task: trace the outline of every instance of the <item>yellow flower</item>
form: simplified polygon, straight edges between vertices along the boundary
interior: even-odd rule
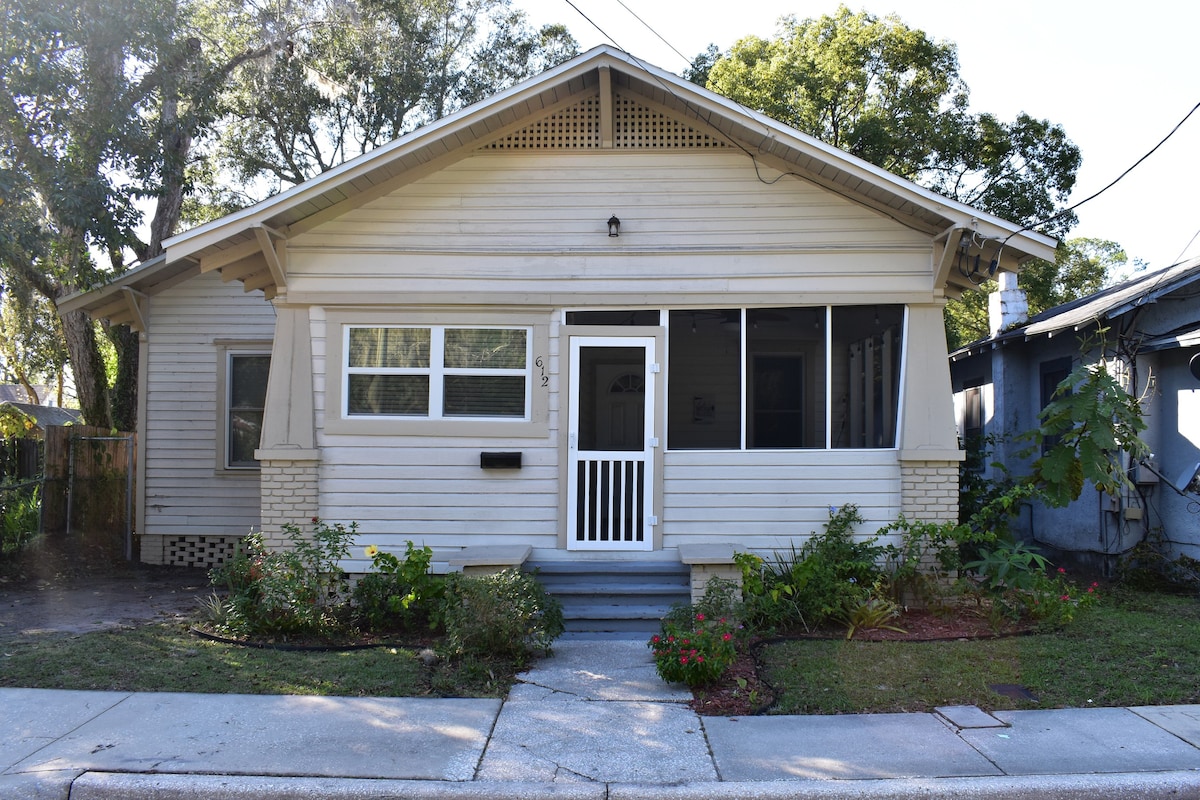
[[[379,548],[373,544],[368,546],[364,549],[364,553],[367,558],[373,558],[378,554]]]

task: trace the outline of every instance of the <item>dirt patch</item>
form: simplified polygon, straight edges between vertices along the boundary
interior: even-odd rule
[[[212,593],[206,570],[196,568],[167,567],[92,559],[52,553],[48,546],[26,554],[16,563],[6,564],[0,579],[0,641],[54,634],[76,634],[167,619],[183,619],[196,615],[200,601]]]

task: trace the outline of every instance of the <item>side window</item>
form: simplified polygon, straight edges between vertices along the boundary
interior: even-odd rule
[[[1040,399],[1039,412],[1051,403],[1054,398],[1059,384],[1069,376],[1072,368],[1072,361],[1070,357],[1064,357],[1045,362],[1040,365]],[[1062,437],[1058,436],[1048,436],[1043,441],[1043,452],[1056,445]]]
[[[271,356],[261,353],[226,352],[224,434],[225,450],[223,467],[227,469],[247,469],[258,468],[259,464],[253,454],[259,445],[263,423],[267,383]]]

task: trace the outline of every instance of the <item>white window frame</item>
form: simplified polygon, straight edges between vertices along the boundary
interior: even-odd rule
[[[350,323],[342,326],[341,356],[342,360],[340,415],[344,419],[397,420],[423,420],[452,422],[527,423],[532,420],[534,330],[530,325],[458,324],[427,325],[417,324],[368,324]],[[407,415],[351,413],[349,407],[349,377],[355,374],[380,375],[427,375],[429,379],[428,413]],[[447,330],[521,330],[525,332],[525,367],[520,369],[447,368],[445,364],[445,334]],[[522,377],[524,381],[524,406],[522,415],[448,415],[444,413],[445,377],[456,375],[495,377]],[[351,331],[357,329],[401,329],[430,331],[429,367],[350,367],[350,349]]]

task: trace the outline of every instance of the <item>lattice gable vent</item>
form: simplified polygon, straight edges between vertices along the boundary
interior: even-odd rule
[[[722,148],[728,146],[725,142],[666,113],[640,104],[636,96],[616,92],[614,106],[614,147],[624,149],[681,148]],[[522,129],[483,146],[479,150],[560,150],[595,149],[601,146],[600,126],[601,108],[600,97],[596,95],[541,119]]]

